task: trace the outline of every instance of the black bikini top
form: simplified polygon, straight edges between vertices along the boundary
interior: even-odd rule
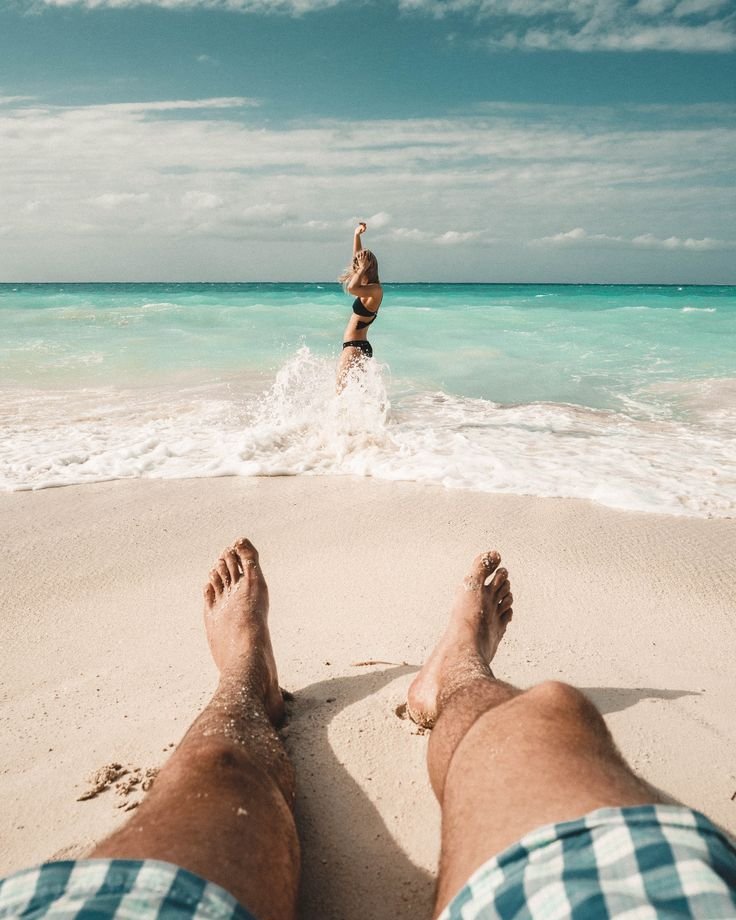
[[[354,314],[365,317],[369,317],[368,322],[357,322],[357,329],[363,329],[370,325],[375,320],[378,311],[371,311],[362,304],[360,297],[357,297],[353,303],[352,310]]]

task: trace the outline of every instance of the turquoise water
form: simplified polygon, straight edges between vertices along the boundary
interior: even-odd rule
[[[433,482],[447,486],[590,498],[613,506],[674,513],[730,515],[736,506],[733,435],[736,418],[736,287],[547,285],[386,285],[384,303],[370,334],[376,357],[370,372],[339,400],[334,393],[334,367],[351,303],[337,284],[168,284],[0,285],[0,419],[5,430],[0,456],[0,483],[8,490],[132,476],[171,476],[344,473]]]

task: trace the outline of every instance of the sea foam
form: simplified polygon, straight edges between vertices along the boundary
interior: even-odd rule
[[[701,384],[678,397],[690,403],[688,416],[639,417],[627,413],[542,402],[503,406],[487,400],[418,389],[391,382],[386,368],[374,361],[352,376],[342,393],[335,392],[335,364],[303,347],[284,362],[266,389],[255,394],[227,381],[206,385],[122,391],[106,389],[48,393],[26,390],[19,401],[0,407],[0,420],[7,434],[0,444],[0,489],[31,489],[124,478],[183,478],[220,476],[349,475],[493,492],[588,499],[620,509],[703,516],[733,516],[736,512],[736,446],[730,433],[736,420],[722,382],[717,408],[711,401],[715,391]]]

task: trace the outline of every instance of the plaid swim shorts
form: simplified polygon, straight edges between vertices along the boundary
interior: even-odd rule
[[[648,805],[635,807],[598,809],[579,819],[538,828],[479,868],[445,909],[438,920],[597,920],[624,917],[628,920],[654,920],[658,918],[696,918],[704,920],[734,920],[736,916],[736,850],[706,816],[682,806]]]
[[[628,920],[656,920],[660,918],[736,919],[736,850],[706,817],[685,807],[661,805],[600,809],[580,819],[539,828],[479,868],[443,912],[439,920],[603,920],[616,917]],[[227,891],[187,871],[164,862],[97,859],[51,863],[18,873],[0,882],[0,920],[19,917],[55,920],[154,920],[187,920],[256,920]]]
[[[0,918],[48,918],[52,920],[110,920],[140,920],[192,918],[199,920],[255,920],[252,914],[244,908],[224,889],[172,864],[154,860],[91,859],[48,863],[36,868],[22,871],[0,882]]]

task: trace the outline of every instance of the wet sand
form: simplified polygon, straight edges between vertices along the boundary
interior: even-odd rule
[[[645,778],[736,832],[736,781],[732,684],[736,645],[736,522],[616,512],[580,501],[490,495],[348,478],[294,478],[116,482],[0,496],[1,701],[0,728],[4,739],[0,799],[5,828],[0,847],[1,874],[53,856],[77,855],[118,825],[144,793],[133,779],[159,767],[214,688],[215,676],[201,625],[201,585],[220,549],[243,534],[258,546],[271,594],[270,621],[282,685],[296,693],[284,739],[296,763],[299,783],[298,815],[304,851],[303,918],[420,918],[429,915],[440,819],[425,776],[426,737],[395,714],[416,671],[442,629],[454,589],[475,553],[497,546],[511,574],[516,614],[495,662],[497,675],[523,687],[551,677],[583,687],[601,709],[625,755]],[[91,774],[112,763],[128,770],[128,783],[83,800]]]

